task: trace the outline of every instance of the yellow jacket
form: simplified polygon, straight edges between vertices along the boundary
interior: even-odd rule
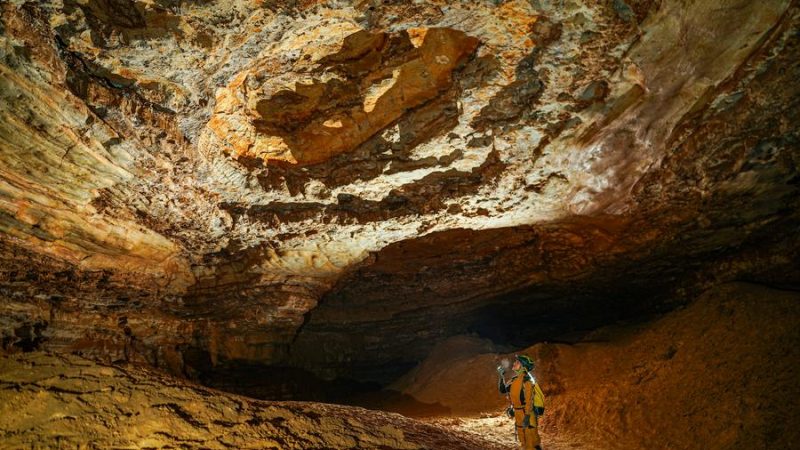
[[[544,396],[539,385],[533,379],[529,373],[526,372],[516,375],[512,378],[510,384],[500,384],[500,393],[509,393],[510,399],[515,411],[520,411],[525,415],[530,415],[541,416],[544,411]]]

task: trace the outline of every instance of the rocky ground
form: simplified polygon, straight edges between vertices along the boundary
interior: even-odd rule
[[[219,392],[141,368],[101,365],[75,355],[53,355],[38,352],[0,358],[0,448],[130,448],[281,449],[460,449],[466,450],[501,449],[505,447],[473,435],[466,435],[390,413],[318,403],[264,402]]]

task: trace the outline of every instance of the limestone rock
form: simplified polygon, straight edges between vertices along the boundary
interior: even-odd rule
[[[460,435],[395,414],[334,405],[284,402],[263,402],[214,391],[154,372],[128,367],[106,366],[78,357],[32,353],[13,357],[0,358],[0,442],[7,448],[36,446],[45,447],[145,448],[264,449],[344,449],[359,448],[414,449],[435,448],[489,450],[504,447],[467,435]]]
[[[798,5],[787,0],[539,1],[471,2],[281,1],[59,0],[32,3],[16,0],[0,4],[0,323],[4,353],[36,348],[79,352],[102,359],[144,362],[188,377],[201,377],[226,364],[284,365],[310,370],[325,378],[341,376],[386,383],[425,357],[434,345],[450,336],[472,332],[509,342],[551,338],[558,332],[589,329],[624,316],[672,307],[709,284],[739,277],[793,285],[798,284],[798,97]],[[503,324],[530,323],[523,336],[503,335]]]

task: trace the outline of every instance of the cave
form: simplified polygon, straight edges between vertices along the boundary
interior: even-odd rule
[[[800,449],[800,98],[800,3],[795,0],[429,0],[8,0],[0,3],[0,448],[532,449],[534,432],[543,449]],[[498,391],[498,376],[523,386],[520,402]],[[544,393],[543,411],[538,405],[533,383]]]

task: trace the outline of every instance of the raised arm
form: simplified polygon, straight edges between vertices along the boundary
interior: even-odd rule
[[[499,366],[497,370],[498,370],[498,377],[499,375],[498,384],[498,389],[501,394],[505,394],[509,391],[509,387],[505,382],[504,375],[504,371],[502,367],[503,366]]]

